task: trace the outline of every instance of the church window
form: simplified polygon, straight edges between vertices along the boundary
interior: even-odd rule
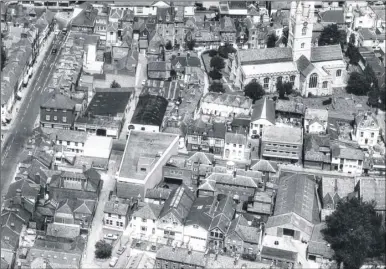
[[[342,72],[341,69],[338,69],[336,72],[336,77],[340,77]]]
[[[304,48],[305,47],[305,43],[301,43],[301,48]]]
[[[318,83],[318,75],[315,73],[314,73],[310,76],[309,83],[309,88],[316,88]]]
[[[307,29],[308,28],[304,27],[302,29],[302,35],[306,35]]]
[[[271,80],[267,77],[265,78],[264,79],[264,88],[268,88],[269,86],[269,80]]]
[[[295,82],[295,77],[296,79],[295,75],[291,75],[293,76],[290,76],[290,81],[293,86]]]
[[[327,88],[328,84],[327,80],[326,82],[325,80],[323,83],[323,88]]]

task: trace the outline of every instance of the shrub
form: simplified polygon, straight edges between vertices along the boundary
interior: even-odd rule
[[[102,240],[99,240],[95,245],[96,251],[95,249],[95,254],[96,258],[102,259],[106,259],[111,257],[112,251],[112,245],[108,244],[106,241]]]

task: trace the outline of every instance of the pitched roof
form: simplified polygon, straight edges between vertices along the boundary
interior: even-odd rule
[[[319,109],[307,108],[305,114],[305,119],[308,120],[318,119],[318,120],[326,122],[328,121],[328,115],[329,111],[325,109]]]
[[[200,197],[196,198],[187,217],[186,218],[185,226],[192,225],[197,225],[207,230],[208,230],[210,226],[212,221],[212,217],[208,214],[216,198],[217,197],[211,196],[207,197]]]
[[[225,143],[235,144],[242,145],[246,145],[247,141],[247,138],[245,134],[237,133],[233,133],[227,132],[225,135]]]
[[[213,103],[213,104],[229,106],[247,109],[251,108],[252,103],[251,99],[245,96],[236,95],[230,94],[224,94],[212,92],[208,92],[202,99],[202,102]]]
[[[155,187],[157,188],[149,189],[146,191],[145,198],[152,199],[157,199],[164,200],[168,199],[172,191],[171,189],[162,188],[160,187]]]
[[[278,170],[278,166],[276,162],[262,159],[259,159],[261,160],[257,160],[253,165],[253,162],[250,168],[250,169],[255,171],[268,172],[276,173]]]
[[[244,65],[260,64],[269,63],[274,63],[281,62],[292,61],[292,52],[291,48],[283,47],[284,48],[278,47],[273,48],[261,49],[252,49],[242,50],[238,51],[241,64]]]
[[[335,193],[337,193],[341,199],[345,197],[350,193],[354,192],[355,185],[355,178],[345,177],[322,177],[322,198],[323,198],[328,194],[330,194],[330,196],[334,196]]]
[[[300,128],[283,126],[268,126],[264,128],[262,137],[262,141],[267,142],[278,142],[287,143],[298,144],[302,144],[302,131]]]
[[[302,54],[296,62],[298,69],[302,75],[306,77],[308,75],[315,69],[314,65],[303,55]]]
[[[260,119],[264,119],[272,123],[273,124],[275,124],[275,110],[274,101],[270,100],[265,97],[264,98],[257,101],[255,103],[253,106],[252,116],[251,117],[251,121],[260,120]]]
[[[106,201],[104,209],[104,213],[108,213],[121,215],[123,216],[127,215],[129,209],[129,205],[125,203],[121,203],[123,202],[118,199],[120,198],[116,198],[115,200]]]
[[[276,102],[275,107],[276,111],[284,112],[288,112],[293,113],[304,115],[305,111],[305,107],[304,104],[291,100],[284,100],[278,99]]]
[[[232,221],[226,234],[226,236],[230,236],[233,233],[237,234],[244,242],[252,243],[253,244],[259,244],[260,240],[260,231],[258,228],[249,226],[246,219],[241,215],[233,220]]]
[[[376,203],[376,210],[380,210],[385,211],[386,209],[386,203],[385,199],[386,195],[385,196],[386,190],[386,181],[384,177],[361,177],[360,179],[359,177],[360,183],[360,195],[363,199],[363,200],[368,202],[373,201],[377,202]]]
[[[175,218],[179,219],[180,222],[183,223],[188,215],[191,208],[195,199],[193,192],[186,187],[185,185],[181,185],[181,186],[174,190],[173,191],[169,198],[165,201],[164,205],[160,214],[160,218],[164,217],[170,213],[174,215]]]
[[[313,230],[312,233],[310,241],[308,243],[308,247],[307,251],[309,254],[321,256],[327,259],[332,259],[334,254],[334,252],[324,239],[323,235],[321,231],[326,227],[326,223],[321,223],[315,225]]]
[[[321,18],[322,22],[328,23],[332,23],[341,24],[345,23],[344,16],[344,11],[342,10],[327,10],[321,14]]]
[[[169,246],[165,246],[163,247],[157,251],[156,259],[159,259],[169,261],[201,267],[205,267],[206,262],[205,259],[205,253],[203,252],[193,251],[189,252],[189,250],[185,248],[173,248]]]
[[[42,103],[41,107],[45,108],[60,109],[64,109],[71,110],[75,108],[75,104],[77,104],[69,97],[65,95],[53,93],[44,103]]]
[[[168,101],[164,97],[160,96],[144,95],[145,96],[140,96],[130,124],[139,124],[150,125],[161,126],[168,105]]]
[[[295,213],[311,223],[317,223],[320,221],[319,218],[318,206],[316,198],[316,184],[313,178],[308,175],[292,173],[288,173],[281,176],[278,188],[274,213],[274,217],[275,216],[281,215],[289,213]]]
[[[340,45],[339,44],[337,45],[330,45],[326,46],[312,47],[311,50],[311,63],[316,62],[330,61],[339,60],[343,60],[343,55],[342,50]]]
[[[144,203],[144,205],[137,210],[137,211],[133,213],[133,217],[138,217],[144,219],[148,219],[157,220],[160,215],[163,205],[154,204],[150,203]]]
[[[80,226],[76,224],[53,223],[52,223],[47,224],[47,235],[56,237],[72,239],[80,235]]]

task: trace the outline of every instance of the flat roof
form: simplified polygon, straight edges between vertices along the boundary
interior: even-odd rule
[[[144,180],[150,170],[148,169],[145,171],[141,171],[137,168],[140,160],[147,160],[151,158],[155,160],[151,163],[153,165],[161,158],[157,155],[166,151],[174,141],[178,142],[179,136],[175,134],[163,133],[154,133],[139,131],[131,130],[128,137],[124,153],[120,167],[119,173],[119,177],[126,178],[130,178],[140,180]]]
[[[293,127],[268,126],[263,130],[262,141],[267,142],[276,142],[294,144],[302,144],[302,129]]]

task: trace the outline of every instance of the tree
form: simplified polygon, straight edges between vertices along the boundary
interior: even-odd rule
[[[367,65],[364,70],[364,74],[366,78],[370,84],[373,89],[377,90],[379,89],[378,84],[378,79],[373,70],[369,65]]]
[[[380,92],[376,90],[373,90],[368,93],[368,104],[372,107],[378,107],[380,95]]]
[[[187,45],[188,50],[193,50],[195,46],[195,40],[191,40],[186,42],[186,47]]]
[[[268,36],[267,44],[267,48],[272,48],[276,46],[276,42],[278,38],[276,37],[275,33],[273,33]]]
[[[342,31],[339,30],[337,25],[336,24],[333,24],[326,26],[323,30],[319,38],[318,43],[319,46],[331,45],[340,44],[343,48],[343,46],[346,42],[346,32]]]
[[[177,75],[176,71],[172,69],[170,72],[170,77],[173,79],[175,79]]]
[[[349,42],[347,49],[345,53],[346,57],[348,57],[350,60],[350,64],[355,65],[357,65],[360,59],[360,55],[359,51],[357,47],[350,43]]]
[[[209,90],[211,92],[224,93],[225,91],[225,90],[222,84],[218,82],[213,82],[209,87],[208,91]]]
[[[225,67],[225,63],[223,58],[218,56],[214,56],[212,59],[211,57],[210,66],[216,70],[220,70],[224,68]]]
[[[351,33],[350,37],[349,38],[349,44],[353,44],[351,45],[355,46],[356,38],[354,33]]]
[[[114,80],[111,84],[110,87],[113,88],[121,88],[121,85]]]
[[[386,90],[385,85],[379,92],[380,95],[381,107],[384,111],[386,107]]]
[[[279,93],[279,98],[281,99],[285,99],[285,93],[286,95],[285,89],[281,80],[277,80],[276,87],[276,88]]]
[[[283,34],[283,41],[282,41],[285,46],[286,47],[287,47],[289,34],[289,29],[287,26],[285,29],[284,27]]]
[[[218,53],[216,50],[212,49],[208,51],[209,56],[212,57],[216,56]]]
[[[224,46],[220,46],[218,49],[218,52],[219,56],[224,57],[222,58],[228,59],[228,54],[231,53],[235,53],[236,51],[236,49],[230,44],[225,44]]]
[[[172,50],[173,47],[171,41],[170,40],[166,43],[165,48],[167,50]]]
[[[245,96],[246,96],[250,97],[253,101],[253,103],[257,100],[261,99],[265,94],[265,92],[263,88],[260,83],[254,80],[255,81],[252,81],[248,84],[245,86],[244,91]]]
[[[293,85],[292,83],[287,81],[288,82],[284,82],[283,85],[283,86],[285,90],[286,95],[289,95],[293,93]]]
[[[212,70],[209,72],[209,76],[214,80],[220,80],[222,77],[221,71],[220,73],[218,70]]]
[[[1,49],[1,70],[5,67],[6,59],[6,54],[4,46],[2,44]]]
[[[96,258],[102,259],[106,259],[111,257],[112,251],[112,245],[107,243],[107,242],[103,240],[99,240],[95,245],[96,251],[95,249],[95,254]]]
[[[354,73],[351,73],[347,83],[346,89],[347,93],[350,93],[356,95],[367,95],[368,92],[372,90],[371,84],[364,74],[361,74],[357,72],[352,72]]]
[[[370,258],[383,256],[385,252],[385,231],[381,229],[382,218],[378,216],[374,208],[374,203],[364,202],[356,197],[348,200],[341,200],[338,204],[336,209],[331,215],[326,218],[326,228],[321,231],[325,239],[331,246],[334,251],[334,258],[340,265],[343,261],[344,268],[359,269],[363,264],[366,258]]]

